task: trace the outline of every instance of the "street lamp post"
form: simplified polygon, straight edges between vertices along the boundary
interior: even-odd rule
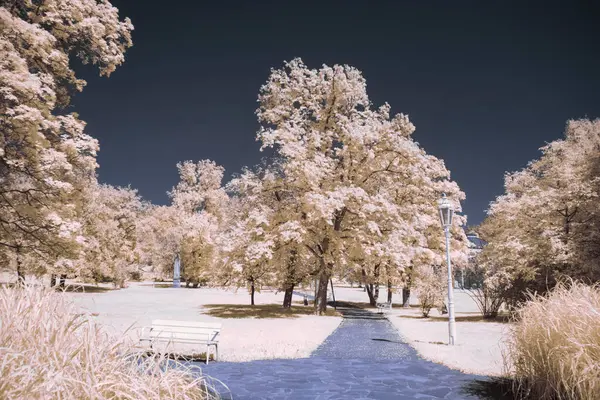
[[[446,256],[448,271],[448,303],[449,325],[449,345],[455,345],[456,337],[456,332],[454,308],[453,283],[453,279],[450,254],[450,228],[452,224],[452,219],[454,211],[453,206],[447,198],[445,193],[444,193],[439,203],[439,208],[440,220],[445,233],[446,249]]]

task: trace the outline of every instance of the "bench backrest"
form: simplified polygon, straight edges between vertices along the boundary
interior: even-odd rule
[[[189,321],[163,320],[153,320],[150,332],[150,338],[155,339],[171,340],[176,341],[180,340],[187,341],[214,341],[220,332],[222,325],[219,323],[212,323]]]

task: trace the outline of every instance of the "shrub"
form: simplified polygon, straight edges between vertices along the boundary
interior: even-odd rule
[[[134,345],[125,339],[115,339],[104,333],[101,328],[78,312],[75,306],[65,301],[64,294],[29,286],[22,288],[0,288],[0,398],[5,399],[205,399],[212,397],[203,377],[192,378],[189,369],[166,367],[174,362],[163,358],[143,358],[141,354],[133,352]]]
[[[446,289],[443,273],[440,268],[435,268],[431,266],[422,266],[416,271],[415,280],[415,285],[417,289],[419,302],[423,317],[427,318],[431,310],[431,309],[442,304]]]
[[[508,352],[504,362],[508,372],[513,373],[518,386],[517,390],[528,392],[535,399],[597,399],[600,392],[600,287],[571,282],[570,286],[560,284],[546,296],[530,295],[530,299],[517,313],[517,320],[508,342]]]

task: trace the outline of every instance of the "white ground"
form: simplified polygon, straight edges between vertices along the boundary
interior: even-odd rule
[[[222,360],[243,361],[274,358],[295,358],[308,357],[341,322],[339,317],[300,316],[292,318],[255,319],[251,318],[235,319],[216,318],[203,313],[202,304],[248,304],[250,298],[243,288],[237,292],[215,289],[185,289],[153,288],[151,283],[142,284],[132,283],[129,288],[101,293],[65,293],[89,313],[99,314],[93,317],[114,332],[122,334],[130,325],[129,337],[135,338],[139,333],[141,327],[149,324],[154,319],[172,319],[202,321],[217,321],[223,324],[220,348]],[[448,329],[447,318],[422,319],[418,308],[403,309],[397,304],[401,299],[400,293],[394,293],[394,306],[388,317],[404,338],[425,358],[465,372],[488,375],[502,375],[502,364],[503,340],[508,332],[509,324],[490,322],[457,321],[457,345],[448,347]],[[478,309],[472,299],[464,291],[456,290],[455,295],[457,317],[478,315]],[[337,300],[365,303],[369,300],[362,288],[344,286],[335,288],[335,296]],[[256,294],[256,304],[281,304],[284,294],[267,291]],[[434,317],[441,317],[435,308],[430,315]],[[8,276],[0,275],[0,281],[9,281]],[[417,305],[417,299],[413,298],[410,304]],[[386,291],[382,289],[381,296],[385,299]],[[294,295],[294,301],[303,299]],[[205,349],[197,349],[200,353]]]
[[[459,319],[456,324],[456,344],[452,346],[447,345],[449,335],[447,313],[443,318],[436,308],[430,312],[430,317],[436,318],[420,318],[422,314],[419,308],[405,308],[397,307],[393,309],[388,318],[399,331],[402,336],[415,348],[422,357],[468,373],[499,376],[503,371],[503,353],[505,349],[504,340],[510,327],[508,323],[480,321],[460,321],[460,317],[476,317],[480,315],[475,303],[464,291],[459,290],[455,292],[455,315]],[[416,299],[412,304],[417,304]]]
[[[424,358],[469,373],[499,376],[503,371],[502,366],[503,362],[502,353],[505,348],[503,340],[511,324],[496,322],[474,321],[458,321],[456,325],[456,344],[448,347],[448,325],[447,314],[442,318],[441,314],[435,309],[431,310],[430,316],[435,318],[422,319],[420,308],[400,308],[401,293],[394,293],[392,311],[388,314],[388,318],[397,329],[403,338]],[[467,293],[461,290],[455,290],[455,303],[456,317],[467,316],[476,317],[480,314],[476,304]],[[336,299],[341,300],[364,303],[368,302],[367,294],[362,289],[346,287],[335,288]],[[382,288],[380,298],[387,299],[387,289]],[[418,299],[411,295],[411,305],[418,306]]]
[[[133,283],[128,288],[100,293],[64,293],[89,314],[97,314],[94,318],[114,333],[121,334],[133,325],[128,334],[133,339],[137,338],[142,327],[149,325],[153,319],[169,319],[214,322],[220,322],[223,326],[219,345],[221,360],[226,361],[244,361],[275,358],[300,358],[309,356],[341,322],[341,317],[320,317],[309,315],[302,315],[295,318],[265,318],[261,319],[247,318],[234,319],[214,317],[203,313],[203,304],[249,304],[249,294],[243,289],[233,291],[203,288],[193,289],[154,288],[152,283],[141,284]],[[283,300],[283,293],[276,294],[270,290],[256,293],[256,304],[281,304]],[[187,348],[191,352],[203,352],[204,348]],[[294,301],[303,299],[294,297]]]

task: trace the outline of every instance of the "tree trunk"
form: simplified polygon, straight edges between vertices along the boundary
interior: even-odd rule
[[[50,281],[50,287],[53,288],[56,284],[56,276],[55,274],[51,274]]]
[[[25,275],[24,275],[20,266],[18,262],[17,267],[17,284],[20,285],[24,285],[25,281]]]
[[[293,283],[292,285],[287,287],[285,291],[283,303],[283,308],[291,308],[292,303],[292,299],[294,287]]]
[[[65,287],[65,283],[67,275],[65,274],[61,274],[60,276],[60,280],[59,287],[62,289],[66,288]]]
[[[406,279],[404,286],[402,290],[402,305],[405,309],[406,308],[410,307],[410,296],[412,281],[412,280],[409,274]]]
[[[362,272],[364,291],[367,292],[369,299],[369,304],[373,306],[376,306],[376,298],[374,297],[373,290],[373,284],[368,284],[367,281],[367,277],[365,269],[363,267]]]
[[[374,296],[373,285],[374,284],[365,284],[366,291],[368,295],[369,299],[369,304],[372,306],[376,306],[377,300],[378,299]]]
[[[327,306],[327,302],[328,286],[330,277],[328,272],[329,266],[326,266],[324,270],[320,274],[318,285],[318,292],[317,296],[315,300],[316,314],[319,315],[323,315],[326,311]]]
[[[387,296],[387,301],[388,303],[392,303],[392,284],[391,280],[388,279],[387,288],[388,291]]]
[[[17,266],[16,264],[17,274],[17,285],[21,286],[24,285],[25,281],[25,276],[22,269],[22,262],[20,254],[20,247],[16,247],[16,260]]]
[[[410,291],[411,291],[409,287],[404,287],[402,291],[402,305],[405,309],[406,308],[410,307]]]
[[[297,283],[296,269],[296,258],[297,254],[295,250],[292,250],[287,264],[287,268],[285,280],[284,284],[285,288],[285,291],[283,303],[283,308],[291,308],[292,302],[293,291],[296,283]]]
[[[255,304],[255,286],[253,278],[251,281],[250,279],[251,289],[250,287],[251,302],[251,306],[254,306]]]

